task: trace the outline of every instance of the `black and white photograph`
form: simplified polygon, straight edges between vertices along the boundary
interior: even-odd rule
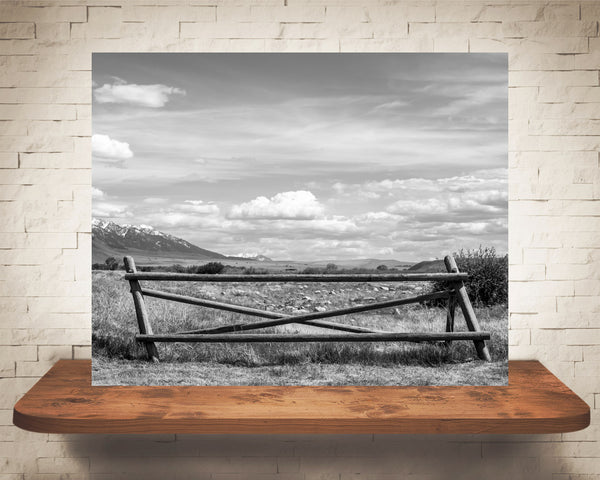
[[[506,53],[93,53],[92,62],[92,385],[391,385],[508,385],[508,65]]]

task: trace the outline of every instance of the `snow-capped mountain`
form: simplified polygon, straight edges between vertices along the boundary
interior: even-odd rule
[[[103,262],[107,258],[111,256],[118,258],[127,255],[149,258],[156,257],[164,258],[171,257],[175,259],[182,258],[200,260],[226,258],[225,256],[215,252],[201,248],[175,236],[159,231],[148,225],[132,225],[128,224],[120,225],[114,222],[92,219],[92,252],[93,262]]]
[[[235,258],[239,258],[244,259],[257,261],[262,262],[269,262],[273,261],[272,259],[264,255],[261,254],[245,253],[246,252],[235,255],[234,256]]]

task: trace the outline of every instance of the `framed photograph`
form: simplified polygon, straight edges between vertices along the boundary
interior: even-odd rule
[[[92,325],[93,385],[508,385],[508,282],[507,55],[503,53],[93,53]]]

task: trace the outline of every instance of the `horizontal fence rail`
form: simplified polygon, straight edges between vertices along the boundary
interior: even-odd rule
[[[360,274],[312,275],[297,274],[275,275],[271,274],[249,275],[203,274],[196,274],[161,272],[137,272],[124,274],[124,280],[183,281],[216,282],[225,282],[229,283],[244,282],[260,283],[271,282],[287,283],[294,282],[310,283],[317,282],[327,283],[352,282],[402,282],[425,281],[460,281],[468,279],[468,273],[418,273],[396,274]]]
[[[291,335],[271,334],[171,334],[136,335],[136,340],[143,342],[189,342],[212,343],[258,343],[285,342],[289,343],[298,342],[321,342],[326,341],[349,342],[363,342],[396,341],[421,343],[422,342],[438,342],[451,340],[490,340],[490,332],[479,331],[479,332],[414,333],[410,332],[343,334],[295,334]]]
[[[454,259],[448,255],[444,260],[448,273],[335,274],[321,275],[287,274],[236,275],[176,273],[166,272],[137,272],[133,258],[125,256],[124,261],[127,273],[123,276],[130,284],[140,333],[135,336],[136,341],[144,344],[151,360],[158,362],[157,342],[241,343],[306,342],[444,342],[448,345],[455,340],[473,341],[480,359],[491,361],[485,341],[490,339],[490,332],[481,331],[464,284],[469,274],[459,272]],[[292,315],[212,300],[205,299],[142,287],[141,280],[154,281],[174,281],[235,283],[239,282],[254,283],[327,283],[414,282],[427,281],[446,282],[448,289],[409,297],[397,298],[325,311],[302,313]],[[446,332],[401,332],[385,331],[323,320],[328,318],[366,312],[416,303],[424,303],[438,300],[447,300]],[[153,333],[144,301],[146,297],[187,304],[262,318],[258,321],[216,326],[173,333]],[[335,331],[339,333],[315,334],[293,332],[275,333],[238,333],[289,324],[301,324]],[[467,332],[454,332],[455,309],[457,305],[461,308],[468,328]]]

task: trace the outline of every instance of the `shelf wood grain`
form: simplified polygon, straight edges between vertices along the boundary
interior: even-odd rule
[[[204,433],[208,434],[265,433],[433,433],[476,434],[553,433],[580,430],[590,425],[590,410],[588,405],[562,383],[537,361],[509,361],[509,387],[176,387],[91,387],[91,362],[87,360],[61,360],[14,406],[13,423],[26,430],[48,433]]]

